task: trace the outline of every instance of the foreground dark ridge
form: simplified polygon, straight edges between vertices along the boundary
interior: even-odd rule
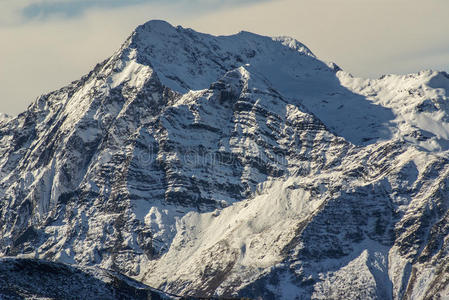
[[[88,268],[72,267],[64,264],[32,259],[1,258],[0,261],[0,299],[34,299],[38,298],[55,299],[173,299],[188,299],[166,294],[155,289],[150,288],[127,277],[111,271],[94,268]]]
[[[95,268],[77,267],[42,260],[30,259],[2,258],[0,261],[0,299],[29,299],[33,298],[60,299],[128,299],[161,300],[165,299],[194,300],[236,300],[244,298],[200,297],[183,296],[167,293],[147,286],[123,275],[107,270]]]

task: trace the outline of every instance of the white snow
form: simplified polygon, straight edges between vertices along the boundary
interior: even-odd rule
[[[208,250],[224,243],[226,249],[234,250],[237,259],[234,268],[236,274],[252,277],[259,275],[264,270],[280,262],[282,258],[280,251],[294,236],[297,224],[316,210],[321,203],[320,200],[312,199],[307,191],[299,190],[290,191],[287,187],[292,184],[293,180],[281,181],[267,182],[261,189],[265,192],[251,200],[242,201],[224,209],[209,213],[202,213],[190,212],[176,223],[176,234],[168,252],[156,262],[150,262],[148,271],[151,276],[143,279],[151,285],[160,286],[170,275],[170,281],[177,277],[181,280],[195,280],[195,275],[208,263],[213,263],[207,258]],[[202,265],[198,265],[198,261],[203,261]]]

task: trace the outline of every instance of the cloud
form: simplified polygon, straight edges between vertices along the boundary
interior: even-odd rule
[[[173,0],[169,1],[159,0],[64,0],[46,0],[44,1],[30,3],[21,9],[21,15],[27,19],[39,19],[44,20],[55,16],[68,17],[77,17],[92,9],[110,9],[117,8],[140,5],[141,4],[153,4],[171,6],[182,6],[189,11],[193,9],[197,12],[213,9],[218,9],[227,6],[238,6],[250,3],[257,2],[259,3],[270,0],[188,0]]]
[[[66,1],[45,1],[32,3],[24,7],[21,12],[24,17],[30,19],[46,19],[52,16],[57,15],[65,17],[73,17],[82,15],[88,10],[94,8],[103,8],[107,9],[116,8],[141,4],[147,2],[160,2],[157,0],[150,1],[148,0],[70,0]]]

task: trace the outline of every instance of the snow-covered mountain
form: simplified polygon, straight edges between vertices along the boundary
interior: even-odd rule
[[[119,50],[84,77],[59,90],[40,97],[21,115],[0,123],[0,255],[41,259],[87,267],[96,267],[123,273],[147,285],[178,295],[203,296],[241,296],[268,299],[424,299],[448,297],[449,206],[449,74],[429,71],[405,76],[390,75],[374,80],[355,78],[334,64],[321,61],[304,45],[289,37],[270,38],[246,32],[230,36],[211,36],[160,21],[150,21],[136,29]]]

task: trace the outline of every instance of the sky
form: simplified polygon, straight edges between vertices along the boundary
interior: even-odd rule
[[[23,111],[38,96],[61,87],[89,72],[96,64],[114,53],[136,26],[152,19],[163,19],[170,23],[217,35],[228,35],[244,30],[270,36],[289,35],[307,45],[320,59],[337,63],[340,67],[356,76],[374,78],[390,73],[400,74],[413,73],[426,69],[449,71],[449,1],[445,0],[229,0],[20,0],[0,0],[0,112],[14,115]]]

